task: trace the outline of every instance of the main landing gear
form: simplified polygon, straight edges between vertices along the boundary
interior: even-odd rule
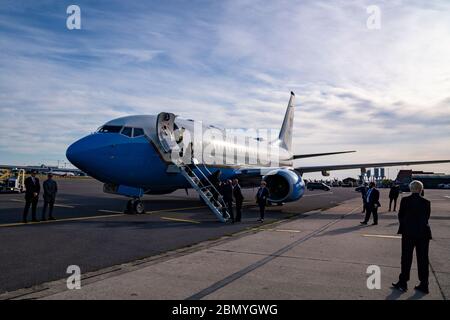
[[[126,213],[131,214],[143,214],[145,213],[145,209],[143,201],[138,198],[135,198],[131,199],[127,202]]]

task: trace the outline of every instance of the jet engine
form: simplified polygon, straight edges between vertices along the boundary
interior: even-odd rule
[[[275,169],[267,173],[262,179],[266,182],[270,193],[269,201],[273,203],[291,202],[299,199],[303,195],[305,188],[305,184],[301,176],[294,171],[289,169],[282,168],[280,169]]]

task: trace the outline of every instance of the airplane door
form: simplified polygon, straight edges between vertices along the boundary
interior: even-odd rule
[[[161,112],[157,117],[157,122],[156,126],[158,139],[162,148],[164,152],[169,153],[176,145],[177,147],[176,140],[174,134],[174,124],[175,116],[173,113],[169,113]]]

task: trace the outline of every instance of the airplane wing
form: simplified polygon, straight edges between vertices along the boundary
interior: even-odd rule
[[[293,155],[292,159],[300,159],[304,158],[317,157],[331,155],[339,154],[352,153],[357,152],[355,151],[340,151],[338,152],[333,152],[321,153],[309,154],[305,154]]]
[[[311,172],[330,171],[334,170],[357,169],[361,169],[377,167],[387,167],[409,165],[431,164],[446,163],[450,163],[450,160],[431,160],[427,161],[408,161],[390,162],[368,163],[355,164],[333,165],[309,166],[304,166],[295,168],[295,170],[301,173],[301,174]]]

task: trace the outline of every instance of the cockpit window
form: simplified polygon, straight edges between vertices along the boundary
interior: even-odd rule
[[[119,133],[123,127],[119,126],[106,125],[102,127],[97,131],[100,133]]]
[[[130,127],[124,127],[122,130],[121,134],[122,134],[128,137],[132,137],[132,128]]]
[[[133,138],[134,137],[139,137],[144,135],[144,130],[141,128],[134,128]]]

